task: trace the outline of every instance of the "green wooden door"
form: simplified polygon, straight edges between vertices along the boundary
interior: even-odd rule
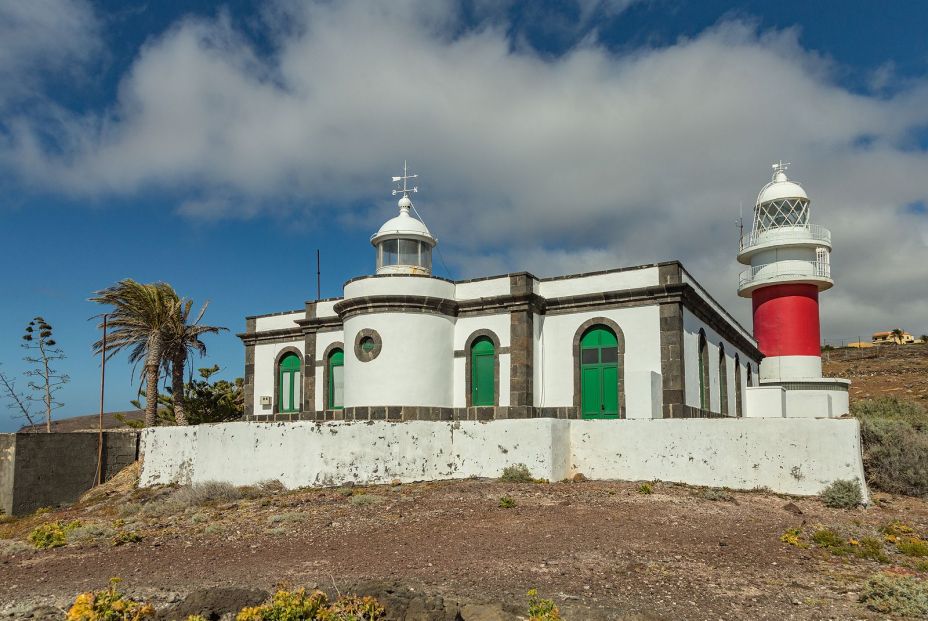
[[[495,355],[493,343],[486,337],[480,337],[473,344],[471,350],[471,394],[473,406],[495,406]]]
[[[279,388],[278,403],[279,411],[283,413],[299,411],[300,383],[300,357],[294,354],[288,354],[280,361],[279,378]]]
[[[330,354],[328,364],[328,398],[327,409],[343,409],[343,394],[344,384],[343,377],[344,354],[342,350],[335,350]]]
[[[581,412],[583,418],[617,418],[619,413],[618,392],[618,342],[614,332],[604,327],[598,326],[592,328],[584,334],[580,342]]]

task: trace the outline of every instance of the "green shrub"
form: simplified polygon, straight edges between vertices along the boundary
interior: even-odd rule
[[[888,563],[889,559],[885,553],[883,543],[878,539],[874,537],[864,537],[857,541],[852,540],[850,543],[852,551],[857,557],[876,561],[882,563]]]
[[[869,609],[880,613],[921,618],[928,617],[928,583],[911,577],[893,576],[885,574],[877,574],[869,579],[862,592],[860,599]]]
[[[330,604],[326,595],[319,590],[307,596],[305,589],[290,591],[281,589],[276,592],[268,602],[259,606],[246,608],[238,613],[235,621],[379,621],[384,618],[385,610],[374,598],[368,597],[342,596]]]
[[[284,512],[286,513],[276,514],[271,516],[267,519],[269,524],[292,523],[303,522],[305,519],[305,514],[298,512]],[[362,496],[357,497],[362,499]]]
[[[732,502],[734,501],[734,496],[726,490],[715,488],[706,488],[698,491],[695,495],[702,499],[715,502],[719,501]]]
[[[907,556],[923,558],[928,556],[928,542],[917,537],[909,537],[901,539],[896,542],[896,546],[899,552]]]
[[[916,496],[928,496],[928,411],[921,405],[891,397],[855,402],[851,407],[852,414],[861,421],[864,465],[868,483],[874,487],[886,492]]]
[[[539,599],[537,590],[533,588],[528,591],[528,615],[529,621],[560,621],[561,617],[557,606],[551,599]]]
[[[514,499],[509,496],[504,496],[499,499],[499,507],[504,509],[508,509],[516,507],[516,503]]]
[[[848,542],[840,535],[831,529],[823,528],[815,531],[810,538],[817,547],[825,549],[830,552],[837,555],[845,555],[850,551]]]
[[[520,483],[530,483],[535,481],[531,473],[526,465],[522,463],[508,466],[503,471],[500,480],[505,482]]]
[[[63,523],[59,521],[39,525],[28,536],[29,541],[38,549],[45,549],[63,546],[67,544],[68,540],[68,534],[82,525],[79,521],[73,521],[69,523]]]
[[[860,505],[863,501],[859,481],[837,480],[828,486],[821,492],[820,497],[825,505],[832,508],[852,508]]]
[[[780,536],[780,541],[795,547],[804,548],[809,548],[808,544],[803,539],[803,534],[800,527],[797,527],[789,529]]]
[[[121,531],[113,537],[111,544],[114,546],[118,546],[130,543],[139,543],[142,539],[141,535],[133,531]]]
[[[215,481],[209,481],[188,486],[179,487],[165,496],[156,499],[141,507],[140,514],[147,517],[163,517],[173,515],[198,508],[206,505],[226,503],[258,497],[264,493],[263,489],[259,486],[244,486],[238,487],[228,483]]]
[[[652,494],[654,490],[652,483],[645,482],[638,485],[636,490],[639,494],[648,495]]]
[[[66,533],[67,543],[84,542],[103,540],[110,538],[116,533],[115,529],[104,523],[96,522],[84,524],[71,529]]]
[[[375,495],[367,494],[358,494],[351,497],[350,502],[353,506],[363,507],[372,505],[381,502],[381,498]]]
[[[118,591],[116,587],[121,579],[113,578],[108,589],[96,592],[86,592],[78,595],[67,614],[67,621],[139,621],[143,619],[155,617],[155,609],[149,604],[144,604],[128,597]]]

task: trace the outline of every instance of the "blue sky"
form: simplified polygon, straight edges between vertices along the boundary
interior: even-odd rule
[[[0,224],[6,279],[0,312],[0,369],[14,376],[22,372],[20,337],[29,318],[42,313],[55,327],[72,380],[62,393],[64,416],[96,410],[99,369],[89,347],[97,336],[89,294],[122,278],[167,281],[198,303],[209,300],[208,322],[231,330],[208,341],[210,357],[230,378],[242,373],[243,349],[234,333],[243,330],[245,315],[296,308],[315,294],[314,253],[322,250],[324,297],[339,295],[342,281],[373,269],[369,236],[395,209],[388,180],[407,160],[422,177],[416,206],[440,241],[439,276],[469,277],[522,269],[548,275],[678,258],[748,326],[751,305],[735,296],[738,204],[748,213],[773,161],[784,158],[813,198],[813,219],[835,231],[835,290],[822,295],[823,335],[844,340],[899,325],[917,334],[928,332],[928,296],[922,267],[928,260],[928,156],[928,4],[906,2],[698,2],[631,0],[560,2],[247,2],[88,2],[0,0]],[[107,410],[124,409],[137,390],[123,358],[108,366]],[[19,425],[0,409],[0,430]]]

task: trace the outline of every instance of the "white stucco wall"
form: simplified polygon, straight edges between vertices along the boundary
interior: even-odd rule
[[[331,317],[338,316],[334,309],[335,304],[342,300],[341,298],[336,299],[320,301],[316,303],[316,317]]]
[[[592,479],[659,480],[738,489],[766,487],[775,492],[812,496],[837,479],[860,480],[866,498],[858,425],[856,419],[769,419],[656,419],[601,421],[573,421],[550,419],[445,422],[233,423],[187,427],[158,427],[144,430],[141,438],[142,468],[140,485],[221,481],[242,485],[277,479],[288,487],[389,482],[499,476],[505,466],[524,462],[535,476],[557,481],[578,471]]]
[[[344,288],[344,298],[348,299],[369,296],[396,295],[415,295],[440,298],[453,299],[455,290],[454,283],[436,278],[409,276],[372,277],[355,280],[346,284]]]
[[[286,314],[265,316],[256,318],[256,331],[260,332],[280,329],[297,328],[296,320],[305,318],[305,311],[301,311]]]
[[[500,277],[474,281],[457,283],[455,287],[455,297],[459,300],[475,299],[483,297],[492,297],[506,295],[510,294],[510,281],[508,276],[502,276]]]
[[[302,359],[304,343],[301,339],[290,342],[267,344],[256,344],[255,349],[254,403],[254,415],[273,414],[272,406],[261,406],[261,396],[271,396],[273,401],[277,400],[278,396],[274,394],[274,387],[275,361],[282,350],[289,347],[295,348],[299,351]]]
[[[340,342],[344,343],[344,335],[342,330],[334,330],[332,331],[321,331],[316,333],[316,352],[314,357],[315,363],[315,392],[314,396],[315,406],[315,410],[319,411],[324,409],[325,361],[324,357],[326,349],[334,343]]]
[[[535,373],[534,379],[535,405],[539,407],[572,406],[574,398],[574,370],[573,339],[581,324],[590,319],[602,317],[612,320],[622,328],[625,339],[625,350],[624,365],[627,414],[629,418],[651,418],[652,412],[651,407],[639,411],[639,404],[650,403],[651,382],[630,381],[632,375],[638,373],[661,373],[659,306],[655,306],[609,309],[571,314],[535,317],[536,340],[534,357]],[[638,395],[642,392],[649,396]],[[659,410],[662,403],[657,404]]]
[[[639,288],[659,284],[658,267],[647,267],[581,277],[539,281],[535,292],[544,297],[550,298],[591,293]]]
[[[448,316],[428,313],[404,313],[390,312],[359,315],[348,318],[344,323],[345,348],[344,383],[345,407],[360,406],[408,405],[453,407],[453,361],[454,319]],[[354,353],[354,340],[360,329],[375,329],[382,339],[382,350],[376,358],[367,362],[359,361]]]

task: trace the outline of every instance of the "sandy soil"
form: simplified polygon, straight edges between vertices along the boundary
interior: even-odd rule
[[[928,345],[913,344],[902,346],[889,345],[859,350],[855,349],[839,349],[823,353],[823,371],[825,376],[845,378],[852,381],[850,392],[851,401],[885,395],[895,396],[919,402],[928,407]]]
[[[889,564],[834,555],[812,546],[804,550],[779,541],[786,529],[801,526],[807,535],[823,524],[850,538],[877,534],[880,526],[899,519],[928,535],[928,502],[884,495],[879,505],[852,510],[829,510],[817,500],[789,498],[757,492],[732,493],[729,500],[707,500],[700,489],[656,483],[652,495],[641,494],[634,483],[581,482],[531,483],[468,480],[451,482],[269,493],[260,497],[165,511],[164,505],[172,490],[111,490],[109,495],[62,511],[23,519],[1,527],[8,553],[0,561],[0,610],[14,617],[39,602],[64,607],[80,591],[103,587],[111,576],[123,577],[126,588],[162,606],[199,587],[238,585],[268,589],[281,581],[308,586],[338,584],[344,589],[359,580],[398,580],[413,589],[475,601],[502,602],[524,608],[525,590],[534,587],[563,606],[576,619],[880,619],[857,602],[866,577],[883,570],[912,571],[914,560],[896,554],[888,543]],[[36,524],[58,519],[140,533],[142,541],[112,546],[112,532],[54,550],[9,552]],[[516,508],[499,508],[500,497],[511,496]]]

